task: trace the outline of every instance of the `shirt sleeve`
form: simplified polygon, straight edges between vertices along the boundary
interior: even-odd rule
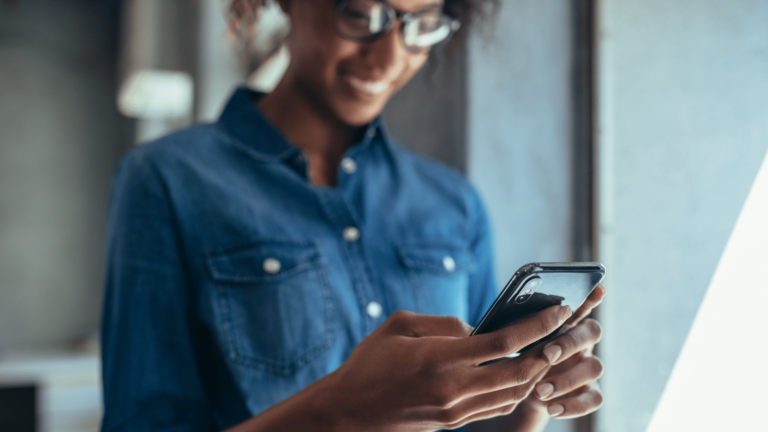
[[[472,238],[471,248],[475,263],[469,281],[469,297],[468,301],[469,307],[469,324],[476,327],[498,294],[498,288],[496,282],[493,251],[493,237],[491,225],[484,205],[477,191],[472,189],[470,205]]]
[[[212,420],[198,368],[195,346],[199,325],[196,317],[194,296],[186,273],[180,245],[180,238],[168,195],[160,177],[144,153],[135,151],[121,163],[113,182],[107,233],[107,270],[101,331],[104,402],[105,410],[101,432],[134,431],[156,431],[191,432],[212,430]]]

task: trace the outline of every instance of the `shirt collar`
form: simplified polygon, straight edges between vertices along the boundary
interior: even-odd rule
[[[218,121],[219,126],[242,144],[249,148],[251,154],[263,160],[274,161],[284,160],[300,152],[299,148],[291,144],[261,113],[256,106],[256,101],[265,94],[243,87],[238,87],[235,91],[226,105]],[[368,147],[378,137],[388,145],[390,145],[390,139],[384,128],[381,118],[377,117],[370,123],[362,141],[352,147],[361,150]]]

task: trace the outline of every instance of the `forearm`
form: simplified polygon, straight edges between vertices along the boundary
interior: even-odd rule
[[[309,430],[321,432],[330,432],[343,430],[343,422],[333,414],[328,398],[323,396],[322,386],[325,384],[319,380],[293,396],[273,406],[242,423],[224,431],[227,432],[256,432],[282,430],[289,431],[300,431]]]

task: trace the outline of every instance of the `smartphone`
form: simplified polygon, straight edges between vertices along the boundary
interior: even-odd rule
[[[558,305],[568,305],[575,312],[583,303],[592,291],[605,277],[605,267],[599,262],[575,262],[573,263],[533,263],[522,266],[511,278],[474,330],[471,335],[489,333],[515,323],[551,306]],[[559,334],[560,328],[548,336],[520,350],[517,355],[540,343],[546,342]]]

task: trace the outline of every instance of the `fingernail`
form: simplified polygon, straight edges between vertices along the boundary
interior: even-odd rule
[[[536,386],[536,392],[539,398],[543,399],[547,397],[552,394],[554,390],[554,386],[550,383],[541,383]]]
[[[559,359],[562,354],[562,348],[558,345],[553,345],[546,347],[543,351],[544,355],[545,355],[550,363],[553,364]]]
[[[562,405],[556,404],[548,407],[548,412],[550,416],[555,417],[563,413],[564,412],[564,408]]]
[[[561,321],[564,321],[570,317],[573,313],[571,309],[568,305],[565,305],[561,306],[560,317],[561,315]]]

